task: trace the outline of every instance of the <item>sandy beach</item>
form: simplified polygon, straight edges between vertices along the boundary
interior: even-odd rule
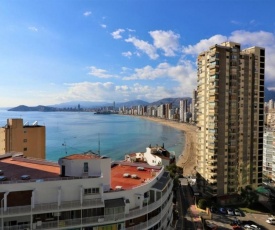
[[[174,121],[157,118],[152,117],[140,116],[140,118],[146,119],[155,122],[161,123],[162,125],[166,125],[171,127],[182,131],[185,135],[185,145],[180,156],[178,157],[177,162],[177,166],[182,167],[183,167],[183,173],[185,176],[190,175],[195,175],[196,171],[195,169],[196,163],[196,154],[195,150],[196,142],[196,126],[185,123],[181,123]]]

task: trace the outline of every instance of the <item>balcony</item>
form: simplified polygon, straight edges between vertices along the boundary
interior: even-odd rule
[[[98,199],[84,200],[82,205],[81,207],[80,201],[74,201],[62,202],[60,206],[58,208],[58,204],[57,202],[53,203],[41,204],[35,205],[35,206],[32,210],[31,205],[25,206],[9,207],[8,206],[7,211],[3,212],[4,217],[5,216],[13,216],[34,213],[32,214],[39,213],[44,213],[48,211],[52,212],[57,211],[55,212],[70,210],[75,209],[79,209],[82,207],[88,208],[89,207],[93,208],[96,207],[104,207],[104,203],[100,198],[96,198]]]
[[[85,227],[93,225],[95,226],[99,223],[110,224],[119,221],[124,221],[127,219],[132,219],[133,217],[137,217],[137,212],[139,215],[145,215],[150,212],[161,206],[168,198],[168,195],[172,192],[172,182],[170,187],[166,193],[162,198],[162,199],[156,202],[137,210],[131,211],[127,216],[123,213],[116,213],[111,215],[97,216],[89,217],[85,218],[71,219],[55,221],[44,222],[40,223],[33,223],[36,229],[56,229],[76,227],[81,227],[79,226]],[[161,213],[156,216],[152,218],[147,222],[142,223],[125,229],[129,230],[142,229],[146,229],[150,227],[162,220],[164,215],[166,214],[171,206],[172,198],[173,196],[171,195],[168,201],[165,205]],[[10,230],[27,229],[31,229],[30,225],[18,225],[16,226],[6,227],[2,230]]]
[[[55,229],[63,227],[90,225],[100,222],[111,223],[115,221],[120,220],[132,219],[146,214],[160,207],[164,202],[168,200],[170,194],[169,202],[166,202],[166,206],[171,201],[173,196],[170,195],[173,187],[173,183],[171,183],[167,190],[160,199],[140,209],[130,210],[129,214],[118,213],[111,215],[98,216],[86,218],[72,219],[56,221],[43,222],[40,226],[36,226],[36,229]],[[31,209],[31,206],[8,207],[7,211],[3,212],[3,208],[1,208],[1,214],[5,219],[5,217],[26,215],[30,215],[42,213],[53,212],[59,212],[68,210],[81,209],[85,206],[85,208],[90,207],[104,207],[104,202],[101,201],[101,199],[93,199],[91,200],[87,200],[83,202],[82,206],[80,205],[80,201],[62,202],[60,207],[57,203],[55,203],[36,205],[34,209]],[[19,229],[19,226],[15,226],[11,227],[5,227],[4,230],[15,230]],[[28,226],[25,228],[29,228]]]

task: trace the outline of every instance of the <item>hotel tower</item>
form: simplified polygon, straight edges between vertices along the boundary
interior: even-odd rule
[[[233,42],[225,42],[221,44],[212,46],[207,51],[200,53],[197,59],[198,68],[197,79],[197,150],[196,148],[197,158],[198,187],[205,194],[212,196],[219,196],[230,194],[238,193],[247,186],[254,188],[258,187],[262,182],[263,135],[264,129],[264,83],[265,61],[265,49],[260,47],[252,47],[241,50],[241,44]]]

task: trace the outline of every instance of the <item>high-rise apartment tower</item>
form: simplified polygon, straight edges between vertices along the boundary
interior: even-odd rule
[[[247,186],[254,188],[258,187],[262,182],[263,135],[264,129],[264,83],[265,61],[265,49],[258,47],[247,48],[242,50],[239,43],[229,42],[225,42],[220,45],[215,45],[199,55],[197,59],[198,66],[197,107],[197,169],[199,176],[198,181],[198,185],[201,191],[212,196],[218,196],[237,193]]]

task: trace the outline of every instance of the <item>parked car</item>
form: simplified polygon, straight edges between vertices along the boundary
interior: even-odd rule
[[[222,214],[227,214],[227,210],[225,208],[221,207],[220,209],[219,207],[219,212]]]
[[[0,181],[4,181],[8,179],[7,178],[6,176],[0,176]]]
[[[234,212],[235,215],[237,216],[241,216],[242,215],[239,209],[235,209]]]
[[[249,226],[252,228],[250,229],[256,230],[260,230],[261,228],[253,224]]]
[[[229,208],[227,208],[227,214],[230,215],[234,215],[233,209]]]
[[[270,224],[275,224],[275,218],[274,217],[270,217],[265,221]]]

